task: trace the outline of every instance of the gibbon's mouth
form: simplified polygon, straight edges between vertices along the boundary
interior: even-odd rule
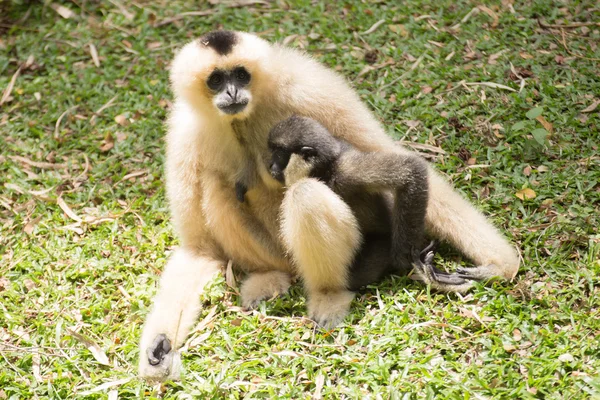
[[[237,114],[243,111],[246,107],[248,105],[248,101],[246,100],[247,101],[243,101],[226,105],[218,106],[219,109],[226,114],[231,115]]]

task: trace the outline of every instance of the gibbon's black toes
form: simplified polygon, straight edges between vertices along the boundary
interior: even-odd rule
[[[153,366],[159,365],[163,360],[167,354],[171,351],[171,343],[164,333],[157,335],[152,344],[147,350],[147,355],[149,364]]]
[[[435,240],[432,240],[420,253],[421,255],[425,255],[429,253],[435,253],[436,252],[439,245],[439,241]]]

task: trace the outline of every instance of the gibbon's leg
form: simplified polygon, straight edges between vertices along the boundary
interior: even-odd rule
[[[261,272],[251,273],[241,285],[241,299],[243,308],[250,309],[257,307],[259,303],[263,300],[269,299],[283,294],[287,292],[291,284],[291,278],[288,273],[280,271],[269,271],[267,272]]]
[[[223,263],[200,254],[195,250],[190,248],[179,248],[172,255],[160,279],[159,291],[154,300],[153,308],[145,323],[140,343],[139,373],[141,377],[152,380],[178,379],[181,367],[180,357],[177,350],[183,343],[190,330],[194,324],[200,309],[200,295],[204,287],[220,270]]]
[[[300,180],[287,189],[282,205],[281,214],[281,227],[282,239],[293,259],[298,273],[302,279],[308,296],[308,316],[321,326],[328,330],[339,324],[348,313],[354,293],[348,290],[350,266],[361,243],[361,237],[357,221],[350,208],[344,201],[323,183],[313,179],[308,178]]]
[[[478,267],[470,268],[464,268],[458,271],[460,277],[478,280],[484,280],[496,277],[500,277],[510,280],[517,274],[519,266],[519,256],[513,247],[485,217],[457,192],[434,170],[430,168],[429,179],[429,198],[426,219],[426,227],[428,232],[435,237],[449,242],[475,263]]]

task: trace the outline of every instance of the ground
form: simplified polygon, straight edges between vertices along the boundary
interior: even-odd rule
[[[599,206],[600,202],[600,8],[596,1],[385,1],[219,1],[21,1],[0,2],[0,343],[0,398],[170,398],[509,398],[580,399],[600,396]],[[221,278],[204,294],[204,309],[183,355],[184,381],[152,386],[136,378],[137,343],[162,267],[178,241],[172,232],[164,188],[164,120],[171,105],[167,69],[175,48],[205,32],[222,27],[256,32],[264,38],[304,49],[345,76],[392,134],[426,156],[468,198],[487,214],[519,249],[524,260],[515,281],[481,284],[466,296],[436,294],[405,278],[391,278],[360,293],[344,326],[331,332],[315,330],[305,316],[303,291],[297,284],[287,296],[264,304],[254,313],[241,312],[238,292]],[[446,246],[437,261],[447,269],[469,262]]]

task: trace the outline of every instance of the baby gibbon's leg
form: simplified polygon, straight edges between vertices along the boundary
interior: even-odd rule
[[[242,306],[246,309],[251,309],[257,307],[260,301],[272,298],[278,296],[287,292],[291,283],[291,278],[289,274],[281,271],[269,271],[267,272],[261,272],[251,273],[241,285],[241,296]]]
[[[323,183],[314,179],[306,178],[300,180],[287,189],[282,205],[281,214],[281,232],[283,241],[292,256],[299,275],[302,279],[308,296],[308,314],[317,324],[328,329],[338,325],[348,313],[354,294],[347,289],[351,264],[361,243],[361,237],[357,221],[350,208],[344,201]]]
[[[196,320],[200,307],[200,295],[204,287],[220,270],[223,262],[201,255],[194,249],[182,247],[176,250],[171,257],[161,277],[158,293],[154,299],[154,304],[151,312],[146,320],[140,343],[139,373],[141,377],[152,380],[178,379],[181,365],[178,351]]]
[[[459,269],[459,275],[465,278],[483,280],[495,277],[500,277],[511,280],[517,273],[519,266],[519,258],[514,248],[487,219],[457,192],[440,176],[430,168],[429,179],[429,199],[426,220],[426,226],[429,233],[435,237],[449,242],[474,262],[478,267]]]

